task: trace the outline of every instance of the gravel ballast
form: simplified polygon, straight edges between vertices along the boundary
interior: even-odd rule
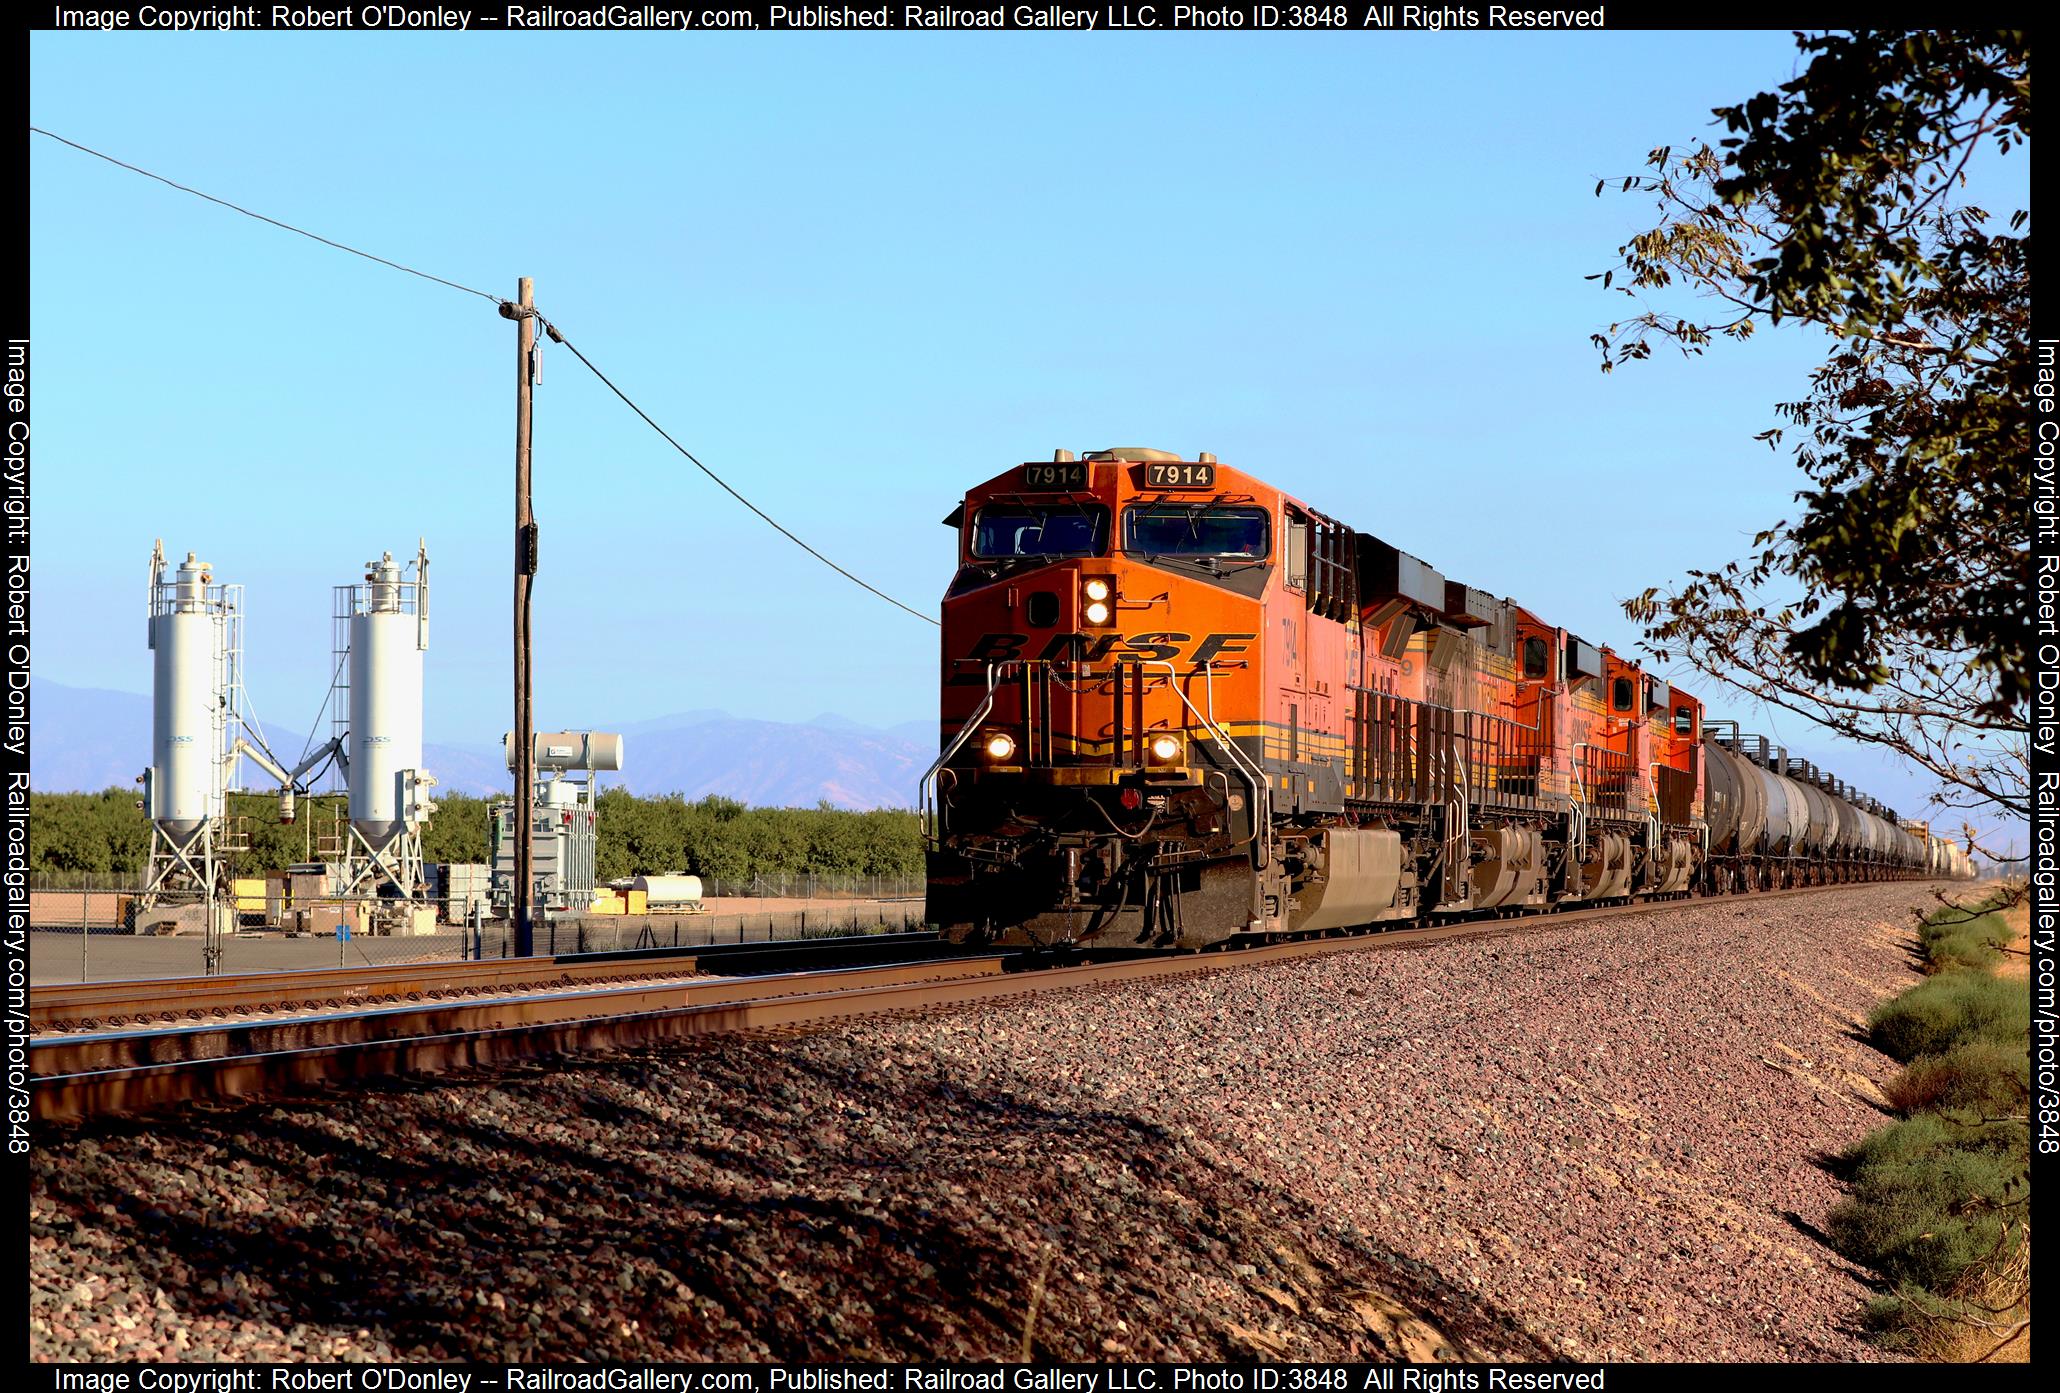
[[[1759,902],[1729,901],[1397,952],[1353,953],[780,1036],[715,1039],[553,1068],[448,1076],[277,1103],[43,1132],[28,1200],[31,1352],[39,1359],[1016,1359],[1468,1358],[1845,1360],[1874,1357],[1854,1324],[1868,1288],[1817,1236],[1841,1190],[1822,1162],[1882,1121],[1877,1085],[1892,1069],[1860,1036],[1868,1008],[1912,980],[1910,923],[1928,888],[1873,885]]]

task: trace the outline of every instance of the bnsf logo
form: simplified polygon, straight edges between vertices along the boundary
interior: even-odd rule
[[[1097,662],[1130,658],[1155,662],[1183,662],[1196,666],[1222,656],[1249,651],[1246,641],[1257,638],[1257,633],[1216,633],[1200,637],[1178,632],[1143,633],[1135,635],[1073,633],[1054,634],[1034,657],[1036,661]],[[971,664],[1003,663],[1028,657],[1029,635],[1011,633],[990,633],[981,637],[966,656]],[[950,679],[955,684],[981,683],[986,679],[980,672],[960,672]]]

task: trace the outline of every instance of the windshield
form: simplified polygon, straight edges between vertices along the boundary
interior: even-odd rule
[[[1260,559],[1268,554],[1268,514],[1263,508],[1201,505],[1157,504],[1131,507],[1124,514],[1124,544],[1127,552],[1150,554]]]
[[[1045,507],[1014,505],[990,505],[981,509],[975,517],[972,544],[973,556],[985,559],[1031,556],[1081,556],[1102,554],[1105,550],[1109,516],[1107,508],[1099,505],[1068,505]]]

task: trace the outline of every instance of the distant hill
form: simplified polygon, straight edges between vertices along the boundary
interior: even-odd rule
[[[644,794],[724,795],[757,806],[813,806],[822,801],[852,809],[914,806],[917,782],[939,748],[935,720],[915,720],[880,729],[828,712],[806,723],[763,722],[703,708],[613,727],[625,734],[626,771],[604,777],[604,782]],[[130,786],[148,760],[151,714],[147,696],[32,680],[31,782],[37,791],[94,791],[111,786]],[[1792,750],[1898,809],[1904,817],[1936,817],[1944,829],[1958,830],[1960,818],[1930,813],[1924,805],[1932,780],[1883,752],[1861,747]],[[425,761],[443,789],[476,795],[506,792],[510,785],[499,743],[460,745],[425,745]],[[267,730],[267,739],[283,759],[298,755],[307,733]]]
[[[936,754],[936,737],[923,744],[903,734],[848,722],[792,724],[724,716],[626,738],[624,784],[637,793],[722,794],[758,806],[809,806],[824,800],[843,808],[912,807],[918,781]]]
[[[626,771],[602,779],[642,794],[683,793],[692,798],[717,793],[756,806],[813,806],[822,801],[852,809],[914,806],[917,781],[936,753],[935,721],[914,721],[883,731],[828,712],[806,724],[743,719],[718,710],[700,710],[612,727],[624,733]],[[149,760],[151,708],[148,696],[34,680],[31,685],[32,716],[31,783],[39,792],[88,791],[131,784]],[[505,792],[510,785],[499,743],[424,746],[424,761],[445,790],[474,794]],[[283,759],[298,755],[307,735],[266,729],[266,738]]]

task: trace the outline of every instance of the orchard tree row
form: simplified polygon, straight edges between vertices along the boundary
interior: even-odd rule
[[[846,811],[823,804],[815,808],[753,808],[725,797],[637,796],[620,789],[606,789],[599,801],[597,869],[603,881],[639,874],[689,873],[733,883],[756,877],[804,874],[906,876],[921,874],[923,861],[916,816],[907,810]],[[30,833],[30,871],[126,877],[141,873],[148,855],[149,827],[133,790],[116,788],[97,793],[32,794]],[[275,797],[232,794],[228,809],[250,846],[230,856],[235,875],[256,876],[321,856],[324,840],[340,832],[342,796],[303,797],[295,824],[279,824]],[[488,860],[490,799],[447,793],[424,831],[424,858],[435,863],[484,863]]]

